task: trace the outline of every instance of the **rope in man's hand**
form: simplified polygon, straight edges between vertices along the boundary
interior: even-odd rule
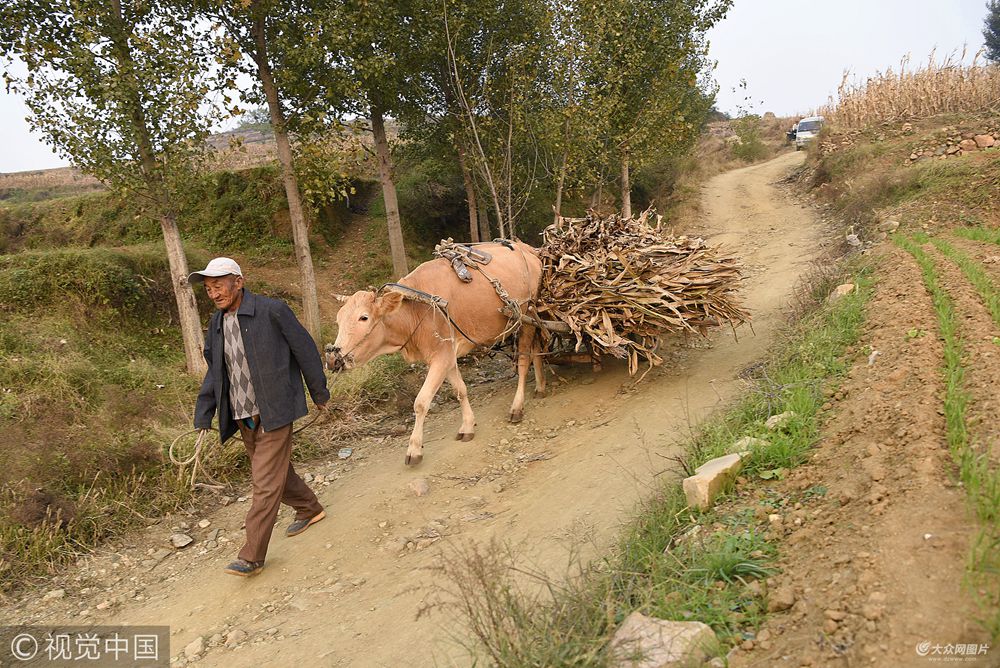
[[[168,449],[168,457],[173,464],[179,467],[181,474],[188,465],[192,467],[190,479],[190,489],[205,488],[216,490],[223,490],[226,486],[212,478],[205,467],[203,461],[205,450],[209,443],[209,432],[218,432],[214,427],[209,429],[197,429],[186,431],[173,440]],[[188,458],[182,459],[174,452],[178,444],[184,437],[194,433],[198,434],[193,450]],[[330,413],[328,404],[317,405],[317,412],[310,421],[292,432],[293,434],[297,434],[313,425],[324,415]],[[208,482],[198,482],[199,471]],[[241,437],[235,435],[231,438],[242,441]]]
[[[197,429],[185,432],[175,438],[168,448],[168,455],[171,462],[179,467],[182,473],[185,466],[191,465],[190,488],[205,487],[218,490],[225,487],[210,476],[204,466],[202,459],[203,450],[208,445],[209,431],[217,431],[213,429]],[[199,433],[192,452],[186,459],[179,458],[175,453],[175,449],[180,440],[193,433]],[[205,483],[196,482],[200,471],[209,482]]]

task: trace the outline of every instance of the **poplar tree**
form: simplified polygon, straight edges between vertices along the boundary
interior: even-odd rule
[[[183,15],[153,3],[124,0],[8,0],[0,33],[0,49],[8,67],[3,75],[9,90],[22,94],[31,113],[27,122],[59,153],[84,172],[93,175],[118,194],[139,198],[160,222],[180,321],[188,372],[202,375],[206,367],[203,355],[203,338],[194,293],[187,281],[189,271],[177,224],[176,194],[201,158],[212,118],[203,113],[207,96],[215,84],[209,73],[213,62],[206,35]],[[23,68],[26,72],[22,77],[11,73]]]
[[[309,242],[309,229],[296,172],[289,131],[294,119],[290,120],[284,98],[287,92],[282,85],[281,73],[287,69],[294,75],[296,68],[296,53],[284,47],[290,42],[289,32],[300,37],[311,25],[312,3],[280,0],[179,0],[175,6],[194,9],[200,17],[214,22],[225,31],[215,44],[218,61],[228,73],[239,72],[250,76],[255,84],[251,89],[243,92],[244,98],[253,103],[262,103],[267,107],[271,129],[274,135],[289,212],[295,257],[299,271],[304,324],[316,343],[320,343],[321,325],[315,275]],[[300,44],[301,48],[308,50],[308,44]]]

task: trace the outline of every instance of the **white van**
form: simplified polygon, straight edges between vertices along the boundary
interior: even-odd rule
[[[795,139],[796,150],[802,149],[806,144],[814,139],[819,133],[824,123],[824,118],[820,116],[804,118],[797,123]]]

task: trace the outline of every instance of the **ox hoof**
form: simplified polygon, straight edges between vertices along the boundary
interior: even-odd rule
[[[457,441],[461,441],[466,442],[474,440],[474,433],[467,433],[459,432],[454,439]]]
[[[537,398],[545,398],[547,395],[547,390],[538,390],[536,389],[534,393],[534,397]]]
[[[518,411],[514,412],[511,412],[510,417],[510,422],[514,424],[520,423],[523,419],[523,411]]]
[[[408,466],[416,466],[422,462],[422,454],[414,455],[407,454],[405,457],[405,464]]]

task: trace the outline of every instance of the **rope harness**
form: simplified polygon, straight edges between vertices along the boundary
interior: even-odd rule
[[[508,325],[497,340],[502,340],[520,329],[522,310],[517,301],[512,299],[500,281],[486,272],[482,267],[492,261],[492,256],[486,252],[477,250],[473,247],[481,244],[459,244],[449,237],[435,246],[434,255],[449,261],[462,282],[472,282],[472,277],[466,269],[470,266],[478,271],[493,287],[504,306],[500,311],[508,316]],[[512,242],[504,239],[496,239],[492,242],[500,244],[512,252],[516,250]],[[485,347],[466,335],[448,315],[449,320],[463,336],[479,347]]]
[[[432,311],[439,313],[447,320],[452,330],[452,339],[456,331],[477,347],[484,347],[482,343],[478,342],[465,333],[452,317],[448,309],[448,301],[439,296],[397,283],[385,283],[378,291],[387,290],[400,293],[408,299],[430,305]],[[416,332],[427,314],[425,312],[402,348],[406,345]]]

